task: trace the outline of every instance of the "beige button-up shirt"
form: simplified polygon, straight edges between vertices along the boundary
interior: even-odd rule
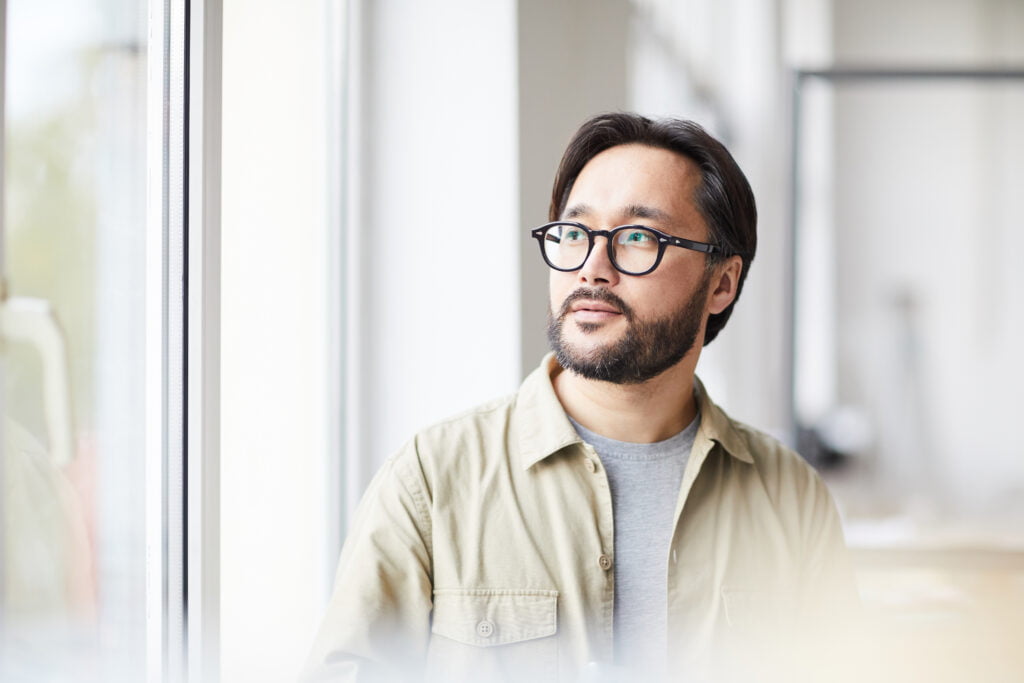
[[[559,368],[550,354],[513,396],[486,404],[421,432],[386,463],[368,488],[351,528],[338,567],[334,592],[307,664],[306,675],[313,680],[548,681],[617,680],[612,662],[615,549],[610,488],[598,455],[576,434],[554,392],[550,375]],[[668,578],[668,670],[675,680],[765,680],[773,672],[790,681],[794,663],[809,670],[811,679],[829,680],[813,663],[836,631],[836,614],[855,600],[839,521],[832,499],[818,476],[803,460],[771,438],[730,419],[699,389],[701,422],[677,498],[673,539],[664,554]]]

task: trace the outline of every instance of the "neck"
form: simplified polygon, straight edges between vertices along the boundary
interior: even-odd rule
[[[588,430],[614,440],[638,443],[651,443],[668,439],[686,428],[696,416],[697,408],[693,390],[693,382],[696,360],[688,355],[682,361],[660,375],[642,384],[619,384],[587,379],[568,371],[560,370],[553,377],[553,384],[556,394],[567,414]]]

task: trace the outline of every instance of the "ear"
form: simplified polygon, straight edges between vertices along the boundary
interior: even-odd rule
[[[709,292],[708,310],[710,314],[717,314],[722,312],[735,300],[738,290],[739,280],[742,269],[742,258],[735,254],[723,263],[716,267],[712,277]]]

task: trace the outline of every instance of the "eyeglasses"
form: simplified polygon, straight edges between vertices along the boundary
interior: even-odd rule
[[[582,224],[574,222],[559,221],[546,224],[531,231],[531,235],[538,240],[542,255],[547,265],[556,270],[569,272],[581,269],[593,249],[595,237],[606,237],[609,260],[618,271],[630,275],[645,275],[656,269],[662,259],[666,246],[675,246],[709,254],[726,252],[719,246],[672,236],[652,228],[639,225],[627,225],[604,231],[591,229]]]

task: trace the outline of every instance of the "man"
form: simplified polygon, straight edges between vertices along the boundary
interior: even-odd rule
[[[802,460],[770,438],[730,419],[711,400],[693,374],[702,348],[722,330],[738,297],[756,248],[756,209],[750,186],[727,150],[695,123],[618,113],[594,116],[577,131],[562,160],[554,185],[549,224],[531,231],[550,270],[549,340],[553,351],[515,394],[426,429],[389,460],[366,492],[340,560],[336,588],[308,664],[309,675],[324,680],[763,680],[774,672],[786,677],[818,649],[799,647],[831,622],[827,614],[853,600],[838,517],[824,485]]]

